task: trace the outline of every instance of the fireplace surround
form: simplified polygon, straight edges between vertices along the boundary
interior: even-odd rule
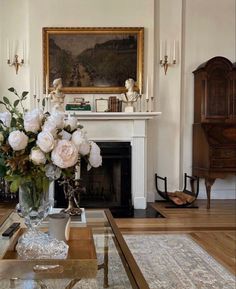
[[[155,117],[159,116],[162,112],[142,112],[126,113],[122,112],[116,113],[102,113],[84,112],[77,114],[80,124],[84,126],[88,134],[88,137],[98,143],[129,143],[131,155],[130,159],[131,167],[131,174],[129,179],[131,186],[131,203],[134,209],[146,209],[147,203],[147,166],[146,162],[147,158],[147,121]]]

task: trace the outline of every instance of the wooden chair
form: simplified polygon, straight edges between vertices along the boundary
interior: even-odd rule
[[[159,195],[164,199],[173,203],[173,205],[171,206],[166,206],[169,208],[197,208],[199,207],[193,205],[193,204],[197,198],[199,193],[199,178],[195,176],[191,176],[186,173],[184,175],[184,187],[182,191],[168,192],[167,189],[167,177],[161,177],[156,174],[155,175],[155,181],[156,189]],[[164,181],[164,190],[160,190],[158,184],[158,180],[160,180]],[[187,189],[190,187],[191,190]]]

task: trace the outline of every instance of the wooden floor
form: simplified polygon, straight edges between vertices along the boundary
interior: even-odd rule
[[[165,219],[116,219],[116,222],[122,233],[133,233],[138,234],[146,233],[187,233],[201,246],[219,262],[234,274],[236,274],[236,200],[212,200],[211,209],[206,210],[206,200],[199,200],[197,204],[200,208],[196,209],[181,209],[165,208],[167,204],[162,202],[152,204],[160,213],[166,217]]]
[[[212,200],[211,209],[209,210],[206,209],[206,201],[200,200],[198,202],[199,209],[175,209],[165,208],[166,204],[162,202],[151,204],[166,218],[162,219],[158,218],[134,219],[116,219],[116,222],[122,233],[137,234],[152,234],[183,233],[187,233],[201,246],[219,262],[234,274],[236,274],[236,204],[236,200]],[[0,204],[0,218],[6,214],[11,207],[11,206],[4,204]]]

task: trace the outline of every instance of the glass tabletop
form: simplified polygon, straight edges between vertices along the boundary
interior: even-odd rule
[[[17,232],[9,239],[2,237],[2,233],[14,222],[20,222],[22,227],[24,227],[24,220],[18,216],[18,214],[14,212],[9,213],[5,218],[0,225],[0,288],[3,289],[13,288],[32,289],[40,288],[45,289],[63,288],[67,289],[74,288],[94,289],[98,288],[131,289],[144,289],[149,288],[127,245],[114,220],[109,210],[85,210],[82,219],[72,219],[70,224],[71,228],[81,228],[81,231],[88,229],[92,232],[92,237],[94,242],[96,253],[96,272],[95,277],[91,278],[82,273],[84,268],[78,267],[78,275],[68,279],[66,274],[59,274],[59,276],[51,278],[50,274],[36,274],[33,270],[23,274],[14,275],[12,268],[17,265],[18,270],[29,265],[30,261],[24,260],[25,263],[16,263],[20,260],[9,259],[5,260],[4,256],[11,246],[14,238]],[[59,260],[65,267],[70,266],[71,262],[66,264],[67,260]],[[5,272],[8,272],[7,277],[1,268],[5,268]]]

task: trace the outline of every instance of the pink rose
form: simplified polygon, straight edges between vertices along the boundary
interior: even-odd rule
[[[71,141],[67,140],[59,140],[56,146],[53,150],[51,154],[51,158],[53,163],[57,166],[61,168],[66,168],[74,166],[77,163],[79,154],[78,155],[78,150],[75,145]]]

